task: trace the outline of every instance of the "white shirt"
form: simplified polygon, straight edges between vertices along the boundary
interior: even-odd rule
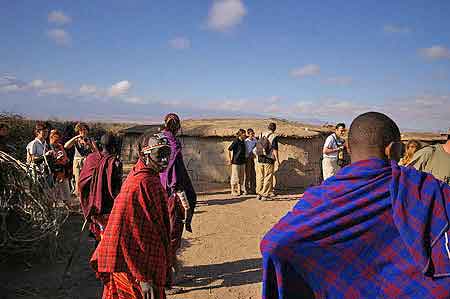
[[[333,149],[337,149],[339,146],[343,144],[339,137],[337,137],[335,133],[333,133],[327,137],[323,148]],[[338,152],[337,151],[329,154],[323,154],[323,157],[326,158],[337,160],[338,156]]]
[[[37,138],[36,138],[28,144],[26,148],[29,155],[32,155],[38,157],[43,156],[47,149],[47,145],[45,141],[43,142]]]

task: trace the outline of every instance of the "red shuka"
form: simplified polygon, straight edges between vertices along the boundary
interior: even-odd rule
[[[105,211],[105,207],[111,208],[115,197],[120,189],[121,181],[121,172],[118,168],[120,163],[113,154],[106,154],[98,152],[90,153],[85,161],[82,169],[80,173],[79,184],[80,202],[85,217],[89,219],[90,217],[106,213],[110,211]]]
[[[165,286],[170,253],[169,240],[169,224],[166,193],[161,184],[158,173],[139,160],[126,179],[118,196],[115,201],[103,236],[91,259],[91,265],[99,274],[101,278],[109,277],[110,273],[119,272],[130,273],[137,281],[150,281],[160,289]]]

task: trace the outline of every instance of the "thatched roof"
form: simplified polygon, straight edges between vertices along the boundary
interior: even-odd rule
[[[424,132],[420,133],[414,132],[405,132],[401,134],[401,137],[402,141],[416,140],[426,142],[438,142],[447,140],[447,137],[441,134],[437,133],[430,133]]]
[[[193,119],[182,121],[182,136],[197,137],[234,137],[240,128],[246,129],[253,128],[258,136],[262,132],[267,131],[267,127],[270,122],[275,122],[277,125],[277,134],[282,137],[299,138],[312,138],[323,133],[327,134],[332,131],[329,128],[309,125],[277,119]],[[152,134],[156,133],[161,125],[138,125],[122,130],[121,133],[126,134]]]
[[[125,134],[136,134],[153,133],[157,133],[161,126],[160,124],[156,125],[138,125],[127,128],[120,131],[120,133]]]
[[[182,122],[182,134],[185,136],[200,137],[234,137],[240,128],[244,129],[253,128],[257,136],[258,135],[263,132],[267,131],[267,127],[270,122],[275,122],[277,126],[276,134],[282,137],[299,138],[312,138],[321,134],[330,132],[329,129],[317,126],[307,125],[295,122],[277,119],[198,119],[186,120]]]

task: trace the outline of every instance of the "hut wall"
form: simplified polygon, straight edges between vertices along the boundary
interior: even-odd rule
[[[128,134],[124,135],[122,143],[121,156],[122,159],[125,164],[129,163],[133,163],[136,161],[137,155],[137,150],[138,148],[137,143],[139,139],[142,135],[140,134]]]
[[[275,169],[275,188],[280,189],[301,188],[320,183],[321,176],[320,158],[324,139],[321,135],[316,137],[307,139],[280,138],[280,144],[279,153],[281,162],[280,167]],[[208,138],[189,137],[182,137],[184,160],[193,181],[196,185],[208,183],[215,183],[228,184],[230,179],[231,168],[228,162],[228,148],[233,138],[207,137]]]
[[[314,138],[304,139],[282,138],[280,140],[279,150],[280,166],[275,169],[275,188],[283,190],[293,188],[304,188],[313,185],[321,184],[321,157],[324,140],[320,135]]]

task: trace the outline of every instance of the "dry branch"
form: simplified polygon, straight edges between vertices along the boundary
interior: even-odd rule
[[[67,206],[61,199],[57,197],[53,189],[48,185],[44,179],[36,178],[32,176],[28,166],[15,158],[1,151],[0,152],[0,256],[3,258],[20,255],[51,255],[55,254],[58,247],[58,242],[62,224],[66,221],[69,215],[69,210]]]

